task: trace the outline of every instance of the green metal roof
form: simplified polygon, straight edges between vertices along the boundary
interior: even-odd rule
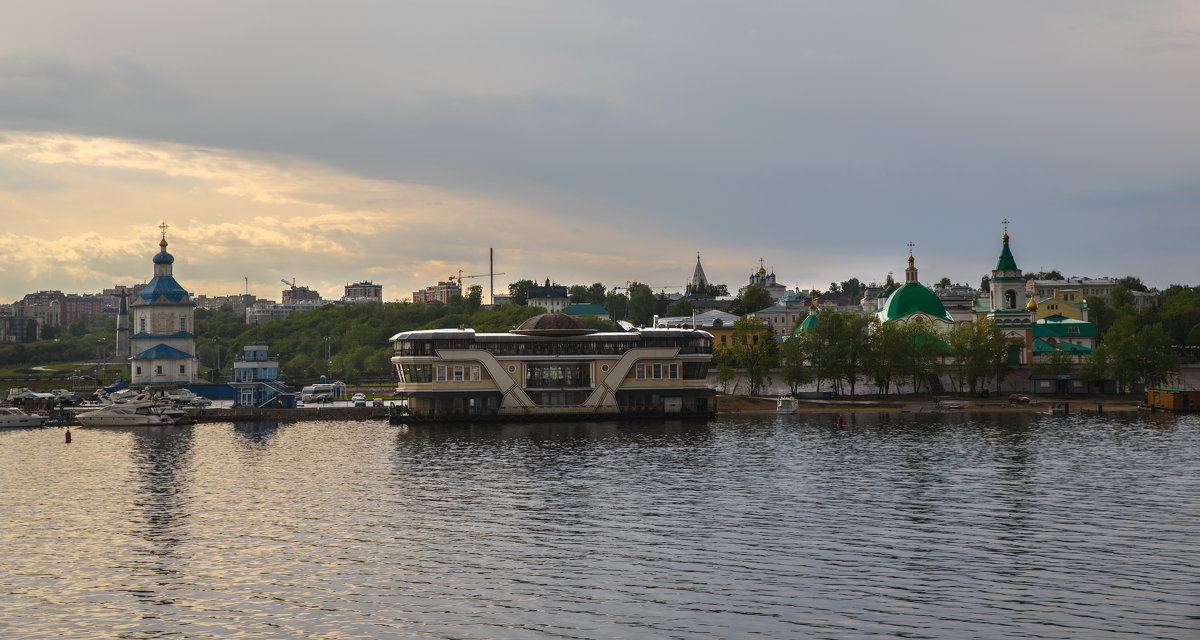
[[[1003,237],[1003,244],[1002,251],[999,258],[996,269],[998,271],[1017,271],[1018,269],[1014,258],[1009,247],[1009,238],[1006,233]]]
[[[1096,327],[1093,323],[1064,317],[1060,313],[1037,321],[1033,325],[1033,337],[1096,337],[1098,333]]]
[[[602,306],[594,303],[572,303],[563,308],[563,314],[582,317],[590,317],[602,315],[609,315],[609,311]]]
[[[799,324],[794,333],[805,333],[812,332],[816,327],[818,323],[818,315],[814,314],[810,314]]]
[[[931,317],[953,323],[953,318],[947,313],[941,300],[934,292],[917,282],[908,282],[892,293],[885,303],[880,315],[884,322],[894,321],[918,313],[922,313]]]

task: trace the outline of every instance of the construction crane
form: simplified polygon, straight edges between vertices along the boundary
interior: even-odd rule
[[[284,279],[281,280],[284,284],[289,285],[292,289],[297,288],[295,283],[296,281],[294,277],[290,283],[288,280]]]
[[[463,275],[463,270],[458,270],[458,276],[451,275],[447,279],[452,282],[457,280],[461,284],[462,279],[467,279],[498,275],[507,275],[504,272],[490,273],[471,275]]]

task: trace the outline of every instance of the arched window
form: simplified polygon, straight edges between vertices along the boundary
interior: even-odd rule
[[[1010,289],[1006,291],[1004,295],[1005,299],[1005,309],[1016,309],[1016,295],[1015,291]]]

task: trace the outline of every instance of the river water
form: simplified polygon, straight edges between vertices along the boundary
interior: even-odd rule
[[[839,431],[832,416],[732,416],[706,423],[600,423],[401,428],[376,422],[310,422],[281,425],[217,424],[148,429],[76,429],[67,445],[61,429],[0,431],[0,638],[259,639],[500,638],[1200,638],[1200,416],[1120,415],[1063,418],[1029,414],[903,415],[856,415]]]

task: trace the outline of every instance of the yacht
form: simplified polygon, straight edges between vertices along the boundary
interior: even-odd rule
[[[39,427],[44,426],[47,419],[45,416],[35,415],[28,414],[18,408],[10,407],[0,407],[0,428],[19,427]]]
[[[75,418],[82,426],[92,427],[165,426],[191,424],[195,422],[184,410],[153,402],[126,402],[76,414]]]

